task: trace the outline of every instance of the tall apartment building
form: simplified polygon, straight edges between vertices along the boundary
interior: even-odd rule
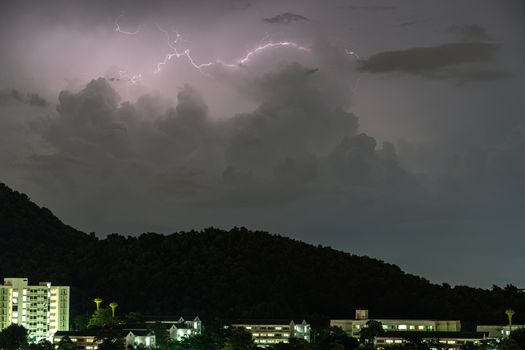
[[[41,282],[37,285],[28,285],[28,278],[4,278],[4,284],[0,286],[0,331],[12,324],[18,324],[25,327],[28,331],[29,339],[34,342],[44,339],[50,340],[56,331],[65,331],[69,330],[69,315],[70,293],[69,286],[54,286],[49,282]]]

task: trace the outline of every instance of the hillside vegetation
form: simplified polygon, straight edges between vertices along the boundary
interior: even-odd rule
[[[358,256],[321,246],[314,246],[281,236],[239,228],[228,231],[210,228],[200,232],[183,232],[166,235],[146,233],[134,238],[113,234],[102,240],[78,231],[64,224],[49,211],[31,202],[28,197],[0,184],[0,277],[29,277],[31,282],[45,281],[72,286],[72,305],[74,314],[85,314],[93,309],[92,299],[98,295],[106,301],[119,301],[119,312],[137,311],[147,315],[197,315],[206,320],[234,318],[307,318],[316,324],[326,322],[330,318],[353,318],[355,308],[368,308],[372,317],[409,318],[461,319],[467,327],[476,323],[505,323],[505,308],[511,307],[516,310],[515,323],[524,322],[525,306],[525,295],[512,286],[487,290],[462,286],[436,285],[420,277],[404,273],[399,267],[371,258]]]

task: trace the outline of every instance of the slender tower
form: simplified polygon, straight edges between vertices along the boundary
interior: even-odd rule
[[[94,299],[94,301],[96,305],[96,309],[97,311],[100,310],[100,306],[103,300],[102,299],[97,297],[97,298]]]
[[[505,312],[508,318],[509,328],[509,335],[512,331],[512,318],[515,313],[516,312],[512,309],[510,308],[505,311]]]
[[[116,309],[118,306],[119,305],[115,302],[111,302],[109,305],[112,310],[112,317],[115,318],[116,310]]]

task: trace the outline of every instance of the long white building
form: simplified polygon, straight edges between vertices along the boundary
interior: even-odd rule
[[[36,342],[42,339],[46,339],[50,340],[57,331],[69,331],[70,286],[54,286],[49,282],[41,282],[37,285],[28,285],[28,278],[4,278],[4,284],[0,286],[0,331],[12,324],[18,324],[25,327],[28,331],[30,341]]]
[[[373,319],[380,322],[381,322],[384,331],[409,331],[432,332],[440,331],[451,332],[457,332],[461,330],[461,324],[459,320],[441,320],[391,319]],[[359,333],[366,325],[369,320],[368,310],[356,310],[356,319],[339,319],[330,321],[330,325],[341,328],[350,335],[354,337],[359,337]]]
[[[288,343],[291,338],[299,339],[310,342],[311,327],[304,319],[303,322],[291,320],[242,320],[231,323],[232,328],[242,328],[251,334],[254,341],[257,346],[265,348],[280,343]]]

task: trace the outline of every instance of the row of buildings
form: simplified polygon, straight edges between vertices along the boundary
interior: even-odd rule
[[[28,285],[28,278],[4,278],[4,284],[0,286],[0,331],[12,324],[23,325],[28,331],[30,341],[35,342],[45,338],[57,344],[67,336],[76,344],[78,350],[96,350],[100,342],[93,331],[69,331],[69,320],[70,290],[68,286],[54,286],[49,282],[42,282],[37,285]],[[504,338],[512,330],[506,325],[480,325],[475,332],[462,331],[460,320],[369,319],[368,310],[356,310],[355,318],[331,320],[330,326],[342,328],[349,336],[359,337],[360,332],[372,320],[380,322],[383,330],[376,339],[376,344],[379,348],[402,343],[409,339],[418,339],[432,343],[434,348],[449,349],[457,349],[466,344],[478,344],[484,340],[494,338]],[[152,328],[164,328],[169,339],[178,341],[201,333],[203,328],[202,322],[198,317],[184,318],[180,317],[172,320],[149,319],[139,324],[127,324],[123,326],[122,337],[127,348],[139,345],[150,347],[156,345],[156,338]],[[293,338],[309,342],[313,339],[310,325],[304,320],[243,320],[231,322],[229,326],[243,329],[250,333],[258,346],[267,347],[281,342],[286,343]],[[525,328],[525,325],[514,325],[512,329]]]

